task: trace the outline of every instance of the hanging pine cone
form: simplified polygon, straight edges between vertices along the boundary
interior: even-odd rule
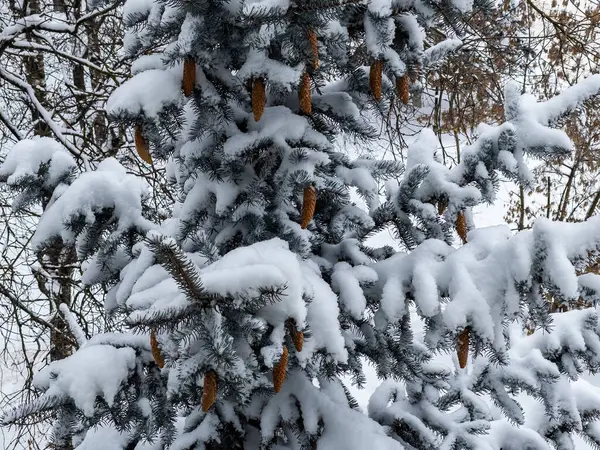
[[[409,80],[406,74],[396,79],[396,89],[398,97],[402,102],[404,104],[408,104],[409,100]]]
[[[306,187],[304,191],[302,212],[301,227],[302,229],[306,229],[313,217],[315,212],[317,197],[317,190],[311,185]]]
[[[149,146],[147,141],[143,135],[141,125],[137,124],[135,128],[134,139],[136,150],[141,159],[147,163],[152,165],[152,159],[149,150]]]
[[[204,381],[202,401],[202,411],[207,412],[217,399],[218,385],[217,373],[211,370],[206,373],[204,377]]]
[[[304,333],[297,328],[296,323],[294,319],[288,319],[286,322],[286,326],[289,333],[293,342],[297,352],[301,352],[303,347],[304,339]]]
[[[304,338],[304,333],[301,331],[295,330],[295,331],[292,336],[292,339],[294,343],[295,348],[297,352],[301,352],[303,348]]]
[[[311,49],[313,59],[312,60],[312,65],[314,70],[318,69],[319,63],[318,42],[316,33],[311,29],[309,29],[308,34],[308,39]]]
[[[194,88],[196,80],[196,64],[193,59],[189,57],[185,59],[183,69],[183,74],[182,85],[185,96],[188,97],[190,96]]]
[[[263,115],[266,103],[266,95],[265,84],[263,78],[258,78],[254,80],[252,91],[252,96],[251,100],[252,104],[252,110],[254,117],[255,121],[259,121],[262,116]]]
[[[460,368],[465,368],[467,364],[469,349],[469,343],[470,339],[469,328],[467,327],[460,333],[457,339],[457,354]]]
[[[162,369],[164,366],[164,360],[162,356],[154,330],[151,330],[150,337],[150,341],[152,353],[154,360],[158,367]]]
[[[299,89],[299,99],[300,105],[302,112],[308,115],[312,114],[311,90],[309,73],[305,72],[302,77]]]
[[[467,243],[467,226],[466,219],[464,214],[461,210],[457,215],[456,222],[456,230],[463,242],[463,244]]]
[[[369,77],[370,87],[372,94],[377,101],[381,100],[382,92],[382,82],[383,64],[383,60],[377,60],[371,64],[370,69],[370,75]]]
[[[441,216],[445,211],[447,207],[447,202],[441,199],[437,202],[438,214],[439,215]]]
[[[280,361],[274,366],[273,371],[273,380],[274,388],[275,392],[279,392],[283,386],[286,376],[288,361],[288,357],[289,355],[287,347],[284,344],[283,348],[283,352]]]

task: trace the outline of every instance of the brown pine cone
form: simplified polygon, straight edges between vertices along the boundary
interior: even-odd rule
[[[252,96],[251,100],[252,104],[252,110],[254,117],[255,121],[259,121],[263,114],[265,109],[266,101],[266,93],[265,84],[263,78],[258,78],[254,80],[252,91]]]
[[[303,348],[304,340],[304,334],[302,331],[294,330],[294,332],[292,336],[292,339],[294,343],[295,348],[297,352],[301,352]]]
[[[150,341],[152,353],[154,360],[158,367],[162,369],[164,366],[164,360],[162,356],[154,330],[151,330],[150,337]]]
[[[397,94],[403,104],[408,104],[409,100],[409,80],[406,74],[396,79],[396,88]]]
[[[217,375],[212,369],[206,373],[204,377],[204,381],[202,401],[202,411],[207,412],[217,399],[218,387],[218,380]]]
[[[143,134],[141,125],[137,124],[135,128],[134,139],[136,150],[141,159],[147,163],[152,165],[152,159],[149,150],[149,145]]]
[[[315,212],[317,197],[317,192],[315,188],[311,185],[304,189],[302,213],[301,228],[306,229],[313,217]]]
[[[383,60],[377,60],[371,64],[370,69],[370,75],[369,77],[370,87],[372,94],[377,101],[381,100],[382,92],[382,82],[383,64]]]
[[[459,335],[457,341],[457,354],[460,368],[465,368],[467,364],[468,357],[469,351],[469,344],[470,338],[469,329],[467,326]]]
[[[308,32],[308,39],[311,49],[313,58],[312,63],[313,68],[314,70],[318,69],[319,65],[319,61],[318,44],[317,36],[314,30],[310,29]]]
[[[467,243],[467,226],[466,219],[464,214],[461,210],[457,215],[456,224],[456,230],[461,239],[462,239],[463,243]]]
[[[283,352],[280,361],[274,366],[272,374],[273,374],[273,380],[274,388],[275,392],[279,392],[283,386],[286,377],[289,353],[288,352],[287,346],[283,345]]]
[[[302,77],[299,89],[299,99],[300,105],[302,112],[308,115],[312,114],[311,90],[309,73],[305,72]]]
[[[188,57],[184,60],[183,73],[182,86],[185,96],[188,97],[190,96],[194,88],[196,80],[196,64],[193,59]]]
[[[440,215],[441,216],[445,211],[447,207],[447,202],[443,201],[444,200],[439,200],[437,205],[438,209],[438,215]]]

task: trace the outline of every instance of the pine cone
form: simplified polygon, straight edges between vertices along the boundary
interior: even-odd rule
[[[309,115],[312,113],[311,92],[310,80],[309,73],[305,72],[302,78],[299,89],[299,98],[301,110],[306,114]]]
[[[263,115],[266,103],[266,95],[265,84],[263,78],[258,78],[254,80],[252,91],[252,96],[251,100],[252,104],[252,110],[254,117],[255,121],[259,121],[262,116]]]
[[[369,77],[370,87],[372,94],[377,101],[381,100],[382,92],[382,82],[383,64],[383,60],[377,60],[371,64],[370,69],[370,75]]]
[[[152,353],[154,360],[158,367],[162,369],[164,366],[164,360],[161,354],[156,337],[154,330],[151,330],[150,337],[150,341]]]
[[[406,74],[396,79],[396,88],[397,94],[403,104],[408,104],[409,100],[409,80]]]
[[[445,211],[447,207],[447,202],[446,202],[443,200],[439,200],[437,205],[438,209],[438,215],[440,215],[441,216]]]
[[[135,132],[134,136],[135,146],[138,154],[141,158],[143,160],[148,164],[152,164],[152,159],[149,150],[149,146],[147,141],[143,135],[141,125],[137,124],[135,128]]]
[[[456,224],[456,230],[461,239],[462,239],[463,243],[467,243],[467,226],[466,219],[464,214],[461,210],[457,215]]]
[[[319,65],[319,64],[318,42],[316,33],[311,29],[309,29],[308,34],[308,39],[311,49],[313,58],[312,63],[313,68],[314,70],[318,69]]]
[[[287,368],[289,355],[287,347],[284,344],[283,348],[283,352],[280,361],[274,366],[272,374],[273,374],[273,380],[274,388],[275,392],[280,392],[286,377]]]
[[[289,333],[293,342],[297,352],[301,352],[303,347],[304,339],[304,334],[302,331],[298,330],[296,324],[295,320],[290,318],[286,322],[286,326]]]
[[[308,225],[314,216],[317,198],[317,191],[312,185],[305,188],[303,198],[303,203],[301,225],[301,229],[306,229]]]
[[[303,348],[304,338],[304,334],[302,331],[294,330],[294,332],[292,336],[292,339],[294,343],[295,348],[297,352],[301,352]]]
[[[218,380],[217,375],[212,369],[206,373],[204,377],[204,381],[202,401],[202,411],[207,412],[217,399],[218,385]]]
[[[457,354],[460,368],[465,368],[467,364],[469,349],[469,344],[470,338],[469,329],[467,326],[459,335],[457,341]]]
[[[194,88],[196,80],[196,65],[195,61],[191,58],[186,58],[184,62],[183,72],[183,76],[182,85],[185,96],[188,97],[190,96]]]

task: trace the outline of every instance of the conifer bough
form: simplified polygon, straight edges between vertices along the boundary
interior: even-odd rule
[[[304,191],[303,202],[302,215],[301,226],[302,230],[307,228],[314,215],[316,207],[317,196],[317,192],[313,185],[307,187]]]
[[[151,330],[150,336],[150,340],[152,353],[154,360],[158,367],[162,369],[164,366],[164,360],[161,353],[156,336],[155,331]]]
[[[252,96],[251,100],[254,119],[258,122],[263,115],[266,103],[266,93],[264,79],[262,78],[255,78],[252,89]]]
[[[152,165],[152,159],[149,150],[149,146],[147,141],[143,135],[142,129],[141,125],[137,124],[135,128],[134,139],[136,150],[141,159],[147,163]]]
[[[372,94],[377,101],[381,100],[382,92],[382,82],[383,64],[383,60],[376,60],[371,64],[370,69],[370,75],[369,77],[370,87]]]
[[[207,413],[208,411],[217,399],[218,387],[218,380],[216,372],[211,370],[206,373],[204,377],[204,381],[202,401],[202,410]]]
[[[278,363],[274,366],[273,371],[273,383],[275,392],[280,392],[283,386],[286,377],[288,361],[289,355],[287,347],[284,344],[281,358]]]
[[[182,85],[185,96],[188,97],[191,95],[195,85],[196,77],[196,65],[195,61],[191,58],[186,58],[184,62],[183,70],[183,74]]]

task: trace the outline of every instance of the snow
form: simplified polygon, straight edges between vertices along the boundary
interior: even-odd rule
[[[321,277],[320,271],[315,263],[307,262],[301,266],[304,279],[304,288],[311,301],[307,307],[307,322],[311,328],[311,337],[305,341],[303,349],[298,356],[301,363],[306,363],[312,354],[318,350],[323,349],[337,361],[341,363],[347,362],[348,356],[343,335],[342,335],[338,318],[339,314],[338,298],[330,287]]]
[[[544,218],[537,219],[532,230],[537,235],[534,244],[538,252],[544,252],[543,264],[545,268],[547,281],[558,288],[562,295],[568,299],[574,299],[578,297],[579,289],[578,277],[573,266],[570,261],[577,257],[587,257],[587,252],[596,248],[600,242],[600,216],[596,216],[583,223],[572,226],[572,224],[559,222],[554,223]]]
[[[71,398],[77,407],[88,417],[92,417],[95,410],[96,397],[100,395],[111,407],[119,390],[135,366],[135,351],[130,348],[117,348],[107,345],[96,345],[92,346],[85,346],[68,358],[54,362],[36,374],[34,378],[34,385],[44,391],[44,397],[50,397]]]
[[[103,450],[109,448],[116,450],[119,450],[126,447],[131,437],[130,437],[128,433],[122,433],[110,427],[106,427],[99,426],[99,427],[90,429],[86,434],[85,438],[82,443],[77,446],[75,450]]]
[[[451,39],[446,39],[430,47],[423,52],[424,64],[427,66],[431,66],[439,62],[443,57],[457,49],[463,45],[462,41],[458,39],[450,38]]]
[[[255,14],[259,13],[263,13],[271,9],[280,9],[284,11],[289,8],[289,0],[251,0],[243,3],[244,7],[244,14],[249,16]]]
[[[153,0],[127,0],[123,7],[123,17],[127,18],[128,16],[139,15],[148,15],[151,9],[154,2]]]
[[[419,24],[417,17],[413,14],[403,14],[397,17],[397,26],[400,26],[404,31],[408,33],[408,43],[411,48],[418,51],[423,51],[423,43],[426,37],[425,31]]]
[[[243,65],[236,74],[239,79],[245,81],[259,77],[264,77],[268,83],[276,85],[278,89],[284,90],[291,92],[294,87],[298,85],[300,79],[304,72],[305,66],[303,62],[294,67],[291,67],[278,61],[269,59],[265,51],[254,49],[250,49]]]
[[[594,74],[579,82],[562,90],[561,93],[544,102],[535,102],[535,106],[532,105],[529,112],[534,115],[537,121],[544,125],[549,125],[567,112],[575,108],[584,101],[600,93],[600,74]]]
[[[194,42],[194,37],[198,35],[203,25],[203,19],[195,16],[191,13],[187,12],[185,18],[181,24],[181,29],[177,41],[180,52],[183,55],[187,55],[192,54]]]
[[[519,340],[519,344],[512,349],[515,354],[524,357],[534,349],[539,349],[543,354],[550,355],[556,355],[565,349],[572,353],[576,353],[587,350],[586,348],[591,346],[596,352],[600,351],[600,339],[592,332],[586,329],[586,324],[590,319],[597,320],[597,312],[593,309],[585,309],[581,310],[574,310],[562,313],[552,314],[553,318],[553,327],[552,332],[547,333],[542,330],[537,331],[530,336],[524,337]],[[596,353],[595,358],[600,360],[600,353]]]
[[[95,171],[82,173],[69,187],[45,212],[39,222],[38,227],[32,239],[33,248],[38,248],[53,237],[60,236],[64,242],[73,243],[82,236],[77,237],[63,225],[70,220],[82,215],[88,225],[94,224],[96,220],[95,214],[106,208],[114,208],[113,216],[119,220],[115,233],[125,232],[129,227],[135,227],[147,231],[155,226],[142,216],[142,200],[148,195],[148,185],[141,179],[133,175],[127,174],[126,170],[113,158],[108,158],[100,163]]]
[[[288,108],[281,106],[266,108],[261,119],[258,123],[252,121],[249,125],[248,133],[239,133],[228,139],[224,146],[223,150],[227,155],[236,156],[263,140],[268,139],[272,140],[279,148],[287,150],[287,154],[291,153],[291,148],[287,143],[301,140],[301,139],[313,144],[315,148],[329,147],[329,142],[323,135],[313,130],[306,118],[296,115]],[[310,166],[327,164],[329,160],[327,155],[318,151],[310,151],[308,160],[302,167],[311,173]],[[287,167],[282,167],[281,171]]]
[[[69,325],[69,328],[71,332],[75,337],[79,347],[82,347],[87,341],[85,334],[66,304],[62,302],[59,306],[61,313]]]
[[[138,73],[115,90],[106,102],[105,110],[111,116],[137,117],[141,115],[150,118],[155,118],[169,106],[178,106],[182,100],[181,82],[182,78],[182,71],[180,67],[166,70],[151,69]]]
[[[220,423],[219,417],[214,414],[207,414],[198,426],[193,430],[181,433],[169,448],[172,450],[186,450],[201,443],[207,442],[218,437],[217,428]]]
[[[40,24],[44,20],[41,15],[37,14],[32,14],[17,20],[13,25],[5,26],[0,34],[0,40],[9,40],[14,37],[21,33],[28,27],[33,27]]]
[[[323,433],[318,440],[317,447],[333,450],[361,450],[365,448],[376,448],[380,450],[399,450],[403,448],[401,444],[387,436],[382,428],[378,424],[359,412],[346,408],[342,408],[327,395],[321,395],[319,391],[302,372],[293,371],[288,374],[282,390],[279,394],[271,398],[261,412],[261,428],[263,438],[268,439],[273,433],[275,425],[279,422],[279,418],[293,417],[295,408],[291,408],[295,401],[299,401],[304,427],[308,430],[315,430],[319,417],[323,422],[324,428]]]
[[[332,288],[340,293],[340,300],[347,312],[353,316],[357,320],[361,319],[366,307],[366,301],[358,280],[353,273],[353,269],[347,262],[340,262],[335,265],[332,276]]]
[[[77,167],[74,158],[68,153],[66,149],[53,139],[45,137],[22,140],[16,143],[8,153],[4,161],[0,167],[0,180],[5,180],[8,185],[14,185],[20,182],[20,180],[26,177],[37,177],[41,166],[48,165],[48,177],[45,181],[45,188],[50,189],[56,187],[60,179],[71,172]]]
[[[302,295],[303,291],[301,270],[298,257],[290,251],[287,242],[277,238],[269,240],[257,243],[247,247],[238,248],[228,253],[222,258],[201,271],[201,276],[203,283],[209,291],[225,296],[238,294],[242,292],[250,296],[258,296],[260,288],[271,286],[286,286],[282,300],[274,304],[266,306],[258,312],[258,316],[263,318],[276,327],[281,326],[288,317],[294,319],[299,326],[303,328],[307,312]],[[230,277],[232,272],[236,274],[235,278]]]
[[[154,256],[147,247],[143,247],[140,254],[131,265],[129,265],[121,271],[121,282],[118,287],[116,294],[116,300],[119,305],[122,305],[131,294],[134,285],[146,270],[154,264]]]
[[[473,5],[473,0],[452,0],[452,3],[459,11],[464,12],[468,12],[472,9]]]
[[[154,54],[155,55],[143,55],[138,58],[134,61],[131,66],[131,74],[136,75],[142,72],[150,70],[162,70],[166,68],[162,56]]]

